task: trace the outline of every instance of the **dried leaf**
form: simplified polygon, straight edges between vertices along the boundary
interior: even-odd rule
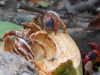
[[[100,30],[100,15],[97,16],[92,20],[88,26],[88,28],[99,28]]]

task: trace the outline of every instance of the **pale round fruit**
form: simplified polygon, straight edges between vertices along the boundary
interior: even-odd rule
[[[50,60],[38,61],[33,64],[37,67],[37,68],[39,72],[39,75],[51,75],[52,73],[60,64],[65,62],[70,59],[71,61],[72,59],[73,64],[73,68],[74,66],[77,72],[77,75],[82,75],[81,59],[81,57],[80,52],[76,44],[72,38],[67,34],[63,33],[57,33],[55,36],[55,33],[50,33],[52,34],[49,34],[56,42],[58,45],[60,50],[60,54],[59,54],[58,58],[57,58]]]

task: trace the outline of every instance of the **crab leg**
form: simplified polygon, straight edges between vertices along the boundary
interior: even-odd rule
[[[57,33],[58,27],[57,18],[54,14],[52,17],[52,18],[54,22],[55,30],[55,35]]]
[[[59,18],[58,21],[62,24],[63,28],[63,31],[65,34],[66,30],[66,26]]]
[[[87,71],[85,69],[85,75],[87,75]]]
[[[30,39],[33,38],[37,37],[38,36],[43,34],[47,35],[47,33],[42,31],[37,31],[37,32],[30,35]]]
[[[37,18],[39,17],[35,16],[32,21],[33,24],[35,21],[37,21]]]
[[[100,59],[96,59],[96,62],[100,62]]]
[[[4,40],[7,36],[8,38],[8,35],[11,36],[13,35],[16,36],[16,31],[11,30],[9,31],[4,34],[2,39]]]
[[[100,62],[100,57],[97,57],[96,60],[96,62]]]
[[[99,49],[99,46],[95,43],[89,42],[91,43],[87,43],[90,45],[96,48],[97,49]]]

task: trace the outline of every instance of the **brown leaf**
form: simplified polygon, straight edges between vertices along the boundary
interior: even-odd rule
[[[100,28],[100,14],[94,18],[90,23],[88,26],[88,28]]]

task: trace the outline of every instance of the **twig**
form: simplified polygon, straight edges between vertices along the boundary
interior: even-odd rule
[[[87,27],[89,28],[85,28],[85,30],[95,30],[100,31],[100,28],[91,28]]]
[[[100,0],[89,0],[87,1],[83,1],[74,5],[72,5],[73,10],[80,12],[89,11],[93,9],[96,4],[100,5],[98,4],[100,4]],[[58,10],[62,10],[65,11],[66,7],[62,7],[62,8]]]
[[[71,21],[75,24],[76,24],[75,21],[74,14],[75,14],[71,7],[71,6],[68,0],[63,0],[64,4],[66,8],[67,13]]]
[[[100,0],[87,0],[89,1],[84,1],[77,4],[73,6],[73,9],[79,11],[79,12],[88,11],[92,9],[93,9],[93,8],[98,2],[100,5],[99,1],[100,3]]]
[[[46,11],[44,10],[32,7],[29,6],[21,3],[22,4],[19,4],[17,8],[19,9],[23,9],[29,11],[37,12],[40,13],[44,13]]]
[[[70,2],[67,0],[63,0],[63,2],[66,8],[67,13],[70,14],[70,13],[75,14],[72,12],[74,12],[71,7]]]

